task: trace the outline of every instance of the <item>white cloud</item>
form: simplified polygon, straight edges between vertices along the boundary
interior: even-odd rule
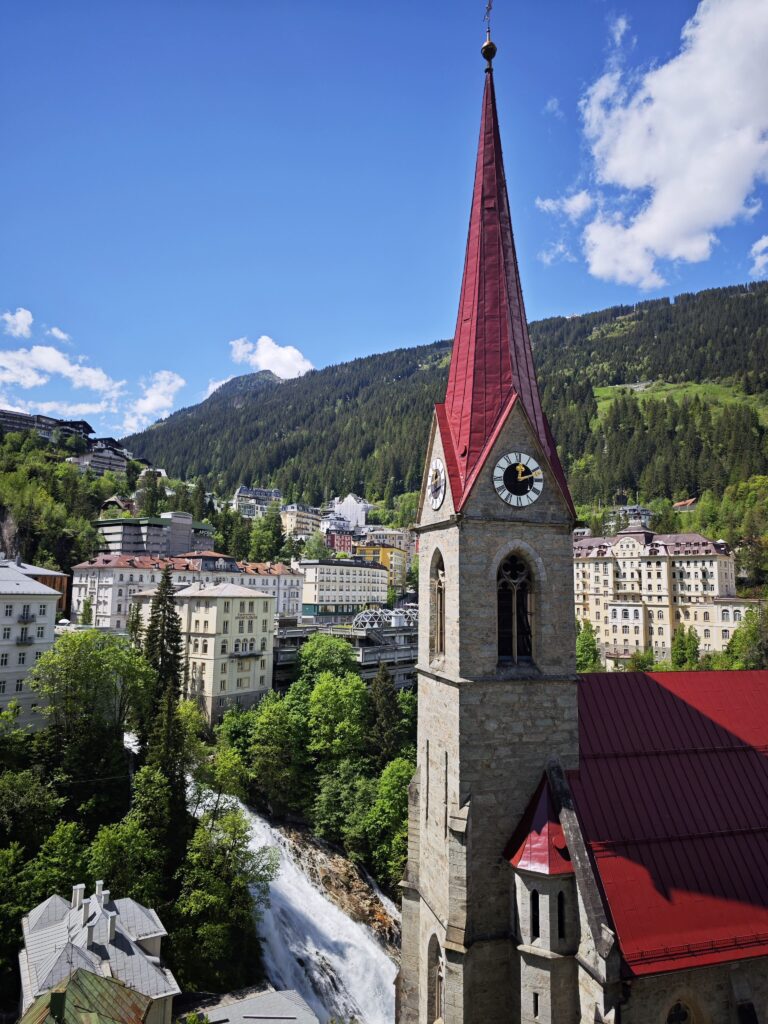
[[[615,18],[611,23],[610,30],[613,46],[619,47],[629,27],[629,21],[627,17],[623,15]]]
[[[210,397],[218,388],[232,380],[233,376],[232,375],[220,380],[209,379],[208,386],[204,396],[204,398]]]
[[[71,340],[70,335],[58,327],[54,326],[45,332],[49,335],[62,342],[67,342]]]
[[[754,277],[762,277],[768,275],[768,233],[756,241],[750,249],[750,256],[753,261],[750,271],[750,275]]]
[[[599,278],[651,288],[665,283],[657,264],[661,260],[703,261],[710,257],[717,230],[757,211],[752,193],[757,183],[768,178],[768,59],[768,3],[751,0],[702,0],[695,14],[683,28],[681,51],[669,61],[644,73],[636,84],[627,84],[625,74],[614,65],[592,85],[581,102],[581,111],[599,183],[619,189],[615,210],[603,205],[584,232],[584,246],[591,274]],[[627,200],[635,209],[625,213]]]
[[[16,385],[26,389],[46,384],[52,376],[60,376],[66,379],[76,388],[86,388],[100,393],[114,401],[122,391],[126,381],[114,381],[101,369],[85,365],[82,360],[74,361],[57,349],[50,346],[35,345],[27,349],[0,350],[0,383]]]
[[[561,240],[552,244],[537,254],[537,258],[548,267],[557,262],[563,261],[568,262],[575,262],[574,256],[572,255],[564,241]]]
[[[543,212],[550,214],[563,213],[574,223],[587,213],[594,204],[594,199],[585,189],[573,194],[557,199],[536,197],[535,206]]]
[[[564,118],[564,114],[557,97],[550,97],[547,101],[543,109],[543,113],[551,115],[559,119]]]
[[[105,400],[97,403],[71,403],[63,401],[46,401],[40,402],[30,401],[21,403],[22,411],[66,418],[75,417],[81,417],[105,414],[111,410],[112,405],[109,401]]]
[[[302,375],[314,367],[297,348],[290,346],[281,346],[264,334],[254,343],[250,342],[246,336],[229,342],[233,361],[239,364],[247,364],[257,370],[270,370],[282,379],[294,378]]]
[[[29,338],[31,335],[31,326],[33,322],[33,317],[30,311],[22,307],[18,307],[15,313],[8,311],[4,312],[0,317],[5,323],[4,332],[14,337],[20,337]]]
[[[125,414],[122,430],[127,434],[134,433],[155,420],[167,415],[173,409],[176,393],[187,383],[180,375],[171,370],[162,370],[153,374],[149,382],[141,385],[143,394]]]

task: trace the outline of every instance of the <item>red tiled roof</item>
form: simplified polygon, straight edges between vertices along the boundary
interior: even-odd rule
[[[441,433],[445,449],[452,445],[454,452],[445,456],[455,461],[460,489],[452,488],[455,506],[460,509],[490,440],[516,394],[573,515],[573,508],[567,484],[540,401],[525,313],[505,179],[492,72],[486,74],[476,172],[461,294],[445,403],[445,418],[450,428],[450,438]]]
[[[580,823],[628,971],[639,976],[768,954],[768,671],[592,674],[581,677],[579,692],[580,770],[568,775]]]
[[[548,782],[544,776],[503,855],[514,867],[550,875],[572,874],[573,870],[563,831]]]

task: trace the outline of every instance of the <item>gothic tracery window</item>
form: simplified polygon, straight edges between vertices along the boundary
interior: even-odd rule
[[[442,555],[437,551],[433,560],[430,575],[430,661],[440,657],[445,654],[445,571]]]
[[[515,555],[510,555],[501,563],[497,575],[497,604],[498,656],[500,660],[516,662],[532,658],[531,604],[531,576],[529,568],[523,560]]]

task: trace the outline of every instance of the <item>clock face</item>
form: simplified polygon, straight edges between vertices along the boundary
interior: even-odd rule
[[[500,498],[506,503],[514,507],[524,507],[533,503],[542,494],[543,484],[543,472],[535,460],[529,455],[519,452],[512,452],[501,457],[494,468],[493,476],[494,486]]]
[[[430,465],[428,485],[427,486],[427,492],[432,509],[437,510],[441,506],[445,496],[446,480],[445,468],[441,459],[436,457],[432,461]]]

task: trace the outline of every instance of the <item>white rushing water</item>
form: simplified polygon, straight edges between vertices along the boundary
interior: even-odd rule
[[[344,1021],[354,1019],[363,1024],[391,1024],[394,1020],[394,983],[396,968],[372,933],[363,925],[353,921],[328,899],[307,877],[291,853],[291,846],[282,833],[250,809],[244,808],[252,827],[252,846],[276,846],[280,859],[279,874],[270,887],[270,904],[258,928],[262,941],[266,974],[271,984],[277,989],[293,989],[299,992],[323,1023],[334,1017]]]

